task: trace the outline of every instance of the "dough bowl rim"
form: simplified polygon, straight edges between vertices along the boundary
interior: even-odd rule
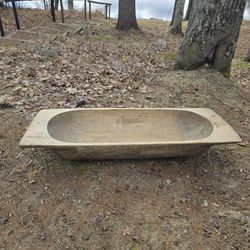
[[[50,137],[58,141],[65,143],[73,143],[80,144],[84,143],[84,145],[92,144],[105,145],[121,145],[119,144],[126,145],[150,145],[153,143],[154,145],[158,145],[163,143],[166,144],[166,142],[180,142],[182,143],[186,141],[195,141],[200,140],[206,138],[212,134],[214,127],[212,123],[206,118],[197,113],[186,110],[182,110],[168,109],[169,111],[180,112],[190,113],[190,115],[193,115],[193,118],[198,118],[202,122],[206,123],[207,127],[209,130],[209,134],[203,137],[194,139],[184,140],[186,139],[180,140],[166,140],[158,141],[154,140],[148,141],[148,140],[137,142],[136,140],[133,142],[123,142],[125,143],[119,142],[77,142],[65,140],[61,140],[52,134],[49,127],[55,122],[58,117],[66,115],[67,117],[67,113],[82,112],[82,110],[71,110],[57,114],[50,119],[47,124],[47,131]],[[113,111],[114,110],[119,111],[124,110],[122,111],[132,110],[130,109],[95,109],[95,111],[105,111],[109,110]],[[151,110],[155,111],[155,109],[144,109],[140,108],[142,109],[132,109],[134,112],[134,110],[138,111],[147,110],[145,111]],[[83,109],[86,111],[94,111],[91,109]],[[166,109],[158,109],[158,111],[166,111]]]
[[[175,145],[200,144],[207,144],[211,145],[216,144],[221,144],[236,143],[241,142],[241,139],[231,126],[212,110],[208,108],[82,108],[75,108],[73,109],[45,109],[38,112],[21,140],[20,145],[22,147],[53,147],[60,148],[96,146],[134,146]],[[188,140],[178,141],[166,141],[137,142],[121,143],[123,142],[115,143],[104,143],[106,142],[98,143],[70,142],[66,142],[58,140],[54,138],[49,134],[48,129],[48,125],[51,120],[56,116],[60,114],[75,111],[104,111],[107,110],[156,110],[154,111],[161,110],[186,111],[200,115],[203,118],[207,119],[212,126],[212,130],[210,135],[206,137],[199,139]]]

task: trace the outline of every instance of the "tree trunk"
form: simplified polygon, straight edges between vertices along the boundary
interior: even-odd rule
[[[239,34],[240,26],[242,22],[246,0],[215,0],[195,0],[195,11],[192,11],[185,36],[179,51],[178,53],[176,65],[178,68],[187,70],[197,68],[202,65],[208,63],[218,70],[229,76],[231,62],[234,55]]]
[[[173,12],[170,24],[171,27],[173,25],[174,15],[176,8],[176,6],[177,0],[175,0],[174,5]]]
[[[0,34],[2,37],[6,35],[5,34],[2,22],[1,18],[1,14],[0,16]]]
[[[68,0],[68,10],[74,10],[74,4],[73,0]]]
[[[193,0],[189,0],[188,8],[186,12],[185,19],[185,21],[188,21],[189,20],[193,5]]]
[[[174,19],[173,20],[170,32],[173,34],[178,34],[183,35],[182,28],[183,14],[184,10],[185,0],[176,0],[175,6],[172,19]]]
[[[58,12],[59,0],[55,0],[55,10],[57,10]]]
[[[135,0],[119,0],[119,5],[118,22],[116,28],[119,30],[127,30],[132,28],[137,29],[139,29],[136,18],[136,13]]]

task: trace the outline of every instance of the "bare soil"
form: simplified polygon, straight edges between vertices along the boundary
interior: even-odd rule
[[[250,152],[249,148],[250,130],[250,64],[243,61],[249,45],[250,33],[250,22],[243,23],[236,55],[233,61],[231,79],[225,78],[220,74],[207,66],[195,71],[176,71],[173,66],[182,37],[170,35],[168,23],[158,20],[139,20],[141,31],[132,31],[123,34],[115,30],[115,20],[104,20],[102,16],[84,22],[82,13],[66,13],[66,23],[82,24],[84,29],[75,35],[60,35],[55,39],[42,39],[33,43],[14,45],[0,42],[0,103],[9,102],[13,108],[0,108],[0,249],[118,249],[142,250],[179,249],[250,249]],[[20,149],[19,142],[31,120],[38,111],[45,108],[73,108],[80,103],[88,107],[206,107],[211,108],[229,122],[242,138],[243,142],[235,145],[224,145],[213,147],[202,155],[189,158],[145,160],[93,161],[74,162],[62,160],[44,149]],[[22,29],[26,31],[37,26],[44,27],[52,23],[48,12],[33,10],[20,11]],[[1,13],[8,35],[14,32],[12,17],[8,9]],[[166,48],[163,42],[157,39],[166,40]]]

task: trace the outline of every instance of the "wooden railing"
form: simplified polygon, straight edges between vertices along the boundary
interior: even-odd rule
[[[105,5],[105,16],[106,20],[108,18],[110,18],[111,6],[113,4],[109,3],[101,2],[90,0],[88,0],[89,6],[89,19],[91,19],[91,5],[92,3],[95,4]]]

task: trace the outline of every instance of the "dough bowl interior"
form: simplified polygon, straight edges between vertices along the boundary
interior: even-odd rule
[[[213,131],[213,125],[208,119],[196,113],[185,110],[172,110],[162,109],[157,110],[143,109],[132,110],[128,109],[106,109],[102,110],[74,110],[65,112],[58,114],[50,119],[47,126],[48,134],[56,140],[69,143],[106,144],[112,143],[125,144],[143,143],[164,142],[171,142],[196,141],[210,136]]]

